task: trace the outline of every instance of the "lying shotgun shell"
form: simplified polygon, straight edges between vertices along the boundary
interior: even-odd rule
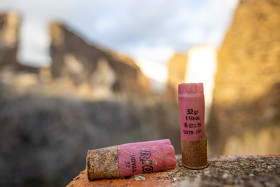
[[[183,83],[178,85],[178,95],[180,116],[181,138],[181,142],[182,160],[183,166],[192,169],[202,169],[208,166],[207,155],[207,140],[205,131],[204,120],[204,112],[205,108],[204,99],[203,83],[191,83],[189,84]]]
[[[114,146],[98,149],[88,151],[87,156],[86,164],[87,168],[88,179],[90,180],[108,178],[112,178],[125,177],[144,173],[148,173],[172,169],[176,168],[176,160],[173,146],[171,144],[170,140],[165,139],[163,140],[153,141],[133,143],[126,144]]]

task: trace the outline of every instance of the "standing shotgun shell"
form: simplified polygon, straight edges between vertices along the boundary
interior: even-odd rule
[[[165,139],[163,140],[153,141],[133,143],[126,144],[114,146],[98,149],[88,151],[87,156],[86,162],[88,178],[90,180],[106,178],[112,178],[125,177],[143,173],[147,173],[160,171],[164,170],[173,169],[176,167],[176,160],[175,156],[174,149],[169,139]]]
[[[207,155],[207,140],[205,132],[204,117],[205,104],[204,103],[204,98],[203,83],[191,83],[189,84],[183,83],[178,85],[178,95],[180,116],[181,138],[181,142],[182,160],[183,166],[192,169],[202,169],[208,166]]]

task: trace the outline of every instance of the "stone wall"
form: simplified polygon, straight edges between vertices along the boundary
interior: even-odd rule
[[[167,94],[168,98],[170,98],[174,100],[177,100],[177,92],[178,84],[185,82],[186,71],[187,65],[187,60],[188,58],[186,53],[181,53],[183,54],[177,53],[169,60],[168,64],[167,62],[168,75],[167,86],[168,86],[167,90]]]
[[[225,37],[223,44],[218,54],[218,62],[215,80],[214,99],[210,119],[207,128],[211,153],[220,154],[275,154],[280,152],[280,146],[279,142],[280,132],[280,50],[280,1],[274,0],[261,0],[257,1],[251,0],[241,0],[237,9],[231,26]]]
[[[11,12],[8,13],[0,14],[0,67],[2,67],[8,65],[14,65],[14,66],[18,65],[17,55],[19,39],[19,33],[18,35],[20,20],[19,16],[15,13]]]
[[[51,71],[53,78],[68,77],[77,85],[87,82],[93,87],[102,87],[101,89],[113,91],[115,93],[119,93],[127,95],[142,95],[149,91],[149,84],[147,79],[133,60],[128,57],[119,55],[104,49],[99,48],[86,42],[80,37],[75,34],[67,27],[60,23],[51,23],[50,28],[51,42],[50,53],[52,60]]]
[[[24,65],[18,62],[17,55],[18,52],[20,39],[19,38],[19,32],[21,20],[19,15],[17,13],[13,12],[6,12],[8,13],[4,13],[0,14],[0,70],[1,72],[4,68],[4,71],[8,69],[10,71],[21,71],[34,73],[38,73],[39,69],[34,67]]]

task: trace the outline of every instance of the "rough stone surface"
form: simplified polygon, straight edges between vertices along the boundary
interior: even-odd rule
[[[140,175],[125,178],[104,180],[88,181],[86,171],[83,171],[68,184],[68,187],[91,186],[127,186],[131,185],[136,186],[223,186],[227,185],[238,186],[280,186],[280,156],[208,156],[209,167],[202,170],[191,170],[182,166],[181,155],[177,156],[177,167],[173,170]]]
[[[280,133],[280,56],[280,1],[276,0],[242,0],[239,5],[235,13],[231,27],[226,35],[222,46],[218,54],[218,58],[217,71],[215,81],[213,104],[210,116],[210,120],[207,126],[207,130],[211,154],[279,154],[280,150],[280,145],[279,141]]]

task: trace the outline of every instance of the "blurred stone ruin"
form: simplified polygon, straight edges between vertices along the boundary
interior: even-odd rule
[[[175,54],[167,65],[168,71],[168,80],[165,93],[161,94],[151,92],[149,80],[131,58],[112,52],[98,45],[89,43],[70,28],[62,23],[50,23],[49,31],[51,40],[50,53],[52,62],[50,67],[31,67],[21,64],[17,58],[19,43],[19,31],[21,20],[17,13],[0,14],[0,179],[0,186],[21,186],[27,185],[48,186],[53,185],[64,186],[85,167],[86,150],[130,142],[170,138],[178,154],[180,153],[179,113],[177,103],[177,84],[185,82],[190,69],[192,50]],[[217,54],[217,69],[215,74],[214,83],[213,99],[207,113],[207,131],[210,154],[279,154],[280,148],[280,62],[280,2],[276,0],[241,0],[233,18],[232,23]]]
[[[51,43],[50,50],[50,54],[52,59],[51,70],[52,79],[65,78],[70,79],[75,85],[79,86],[87,83],[89,87],[95,89],[91,92],[99,93],[99,96],[105,96],[113,92],[114,94],[127,95],[131,96],[136,95],[140,96],[149,92],[149,82],[147,78],[136,64],[131,58],[108,51],[87,43],[83,39],[72,32],[65,26],[59,23],[52,23],[50,26]]]
[[[17,56],[19,44],[19,36],[20,18],[14,12],[0,15],[0,146],[0,177],[6,180],[0,180],[0,186],[64,186],[85,167],[85,159],[87,150],[119,144],[138,141],[143,141],[170,138],[176,149],[180,151],[179,126],[177,106],[175,102],[162,102],[164,97],[151,92],[148,79],[132,59],[126,56],[115,53],[87,42],[62,23],[52,23],[49,28],[51,40],[50,53],[52,61],[50,67],[30,67],[19,63]]]
[[[213,97],[213,103],[210,116],[210,120],[207,126],[211,152],[217,154],[279,154],[280,150],[280,80],[280,13],[280,2],[276,0],[262,0],[258,1],[250,0],[242,0],[236,11],[230,28],[225,37],[221,48],[218,53],[218,57],[217,72],[215,78],[215,85]]]
[[[20,17],[15,13],[11,12],[0,16],[0,68],[2,80],[16,82],[17,87],[26,86],[25,82],[30,82],[40,84],[40,88],[52,89],[54,87],[62,87],[65,92],[71,93],[76,92],[78,95],[96,98],[109,98],[117,95],[123,97],[143,96],[149,93],[150,89],[148,79],[132,59],[123,55],[114,53],[90,44],[74,33],[66,26],[61,23],[52,23],[49,30],[51,39],[50,54],[52,61],[50,67],[43,67],[39,68],[23,65],[18,61],[17,56],[19,44],[19,37]],[[21,82],[19,79],[25,79]],[[30,91],[29,87],[26,92]]]
[[[222,46],[217,52],[217,69],[215,75],[214,83],[213,100],[208,112],[206,107],[207,122],[206,127],[208,136],[209,152],[213,154],[279,154],[280,148],[280,85],[280,29],[280,2],[276,0],[262,0],[258,1],[250,0],[241,0],[233,18],[232,23],[224,39]],[[175,54],[168,64],[169,73],[168,80],[169,85],[168,94],[169,98],[177,99],[177,84],[184,82],[189,82],[188,77],[189,68],[191,68],[190,59],[192,49],[185,55]],[[205,69],[209,68],[209,61],[206,59],[204,66],[197,67]]]

